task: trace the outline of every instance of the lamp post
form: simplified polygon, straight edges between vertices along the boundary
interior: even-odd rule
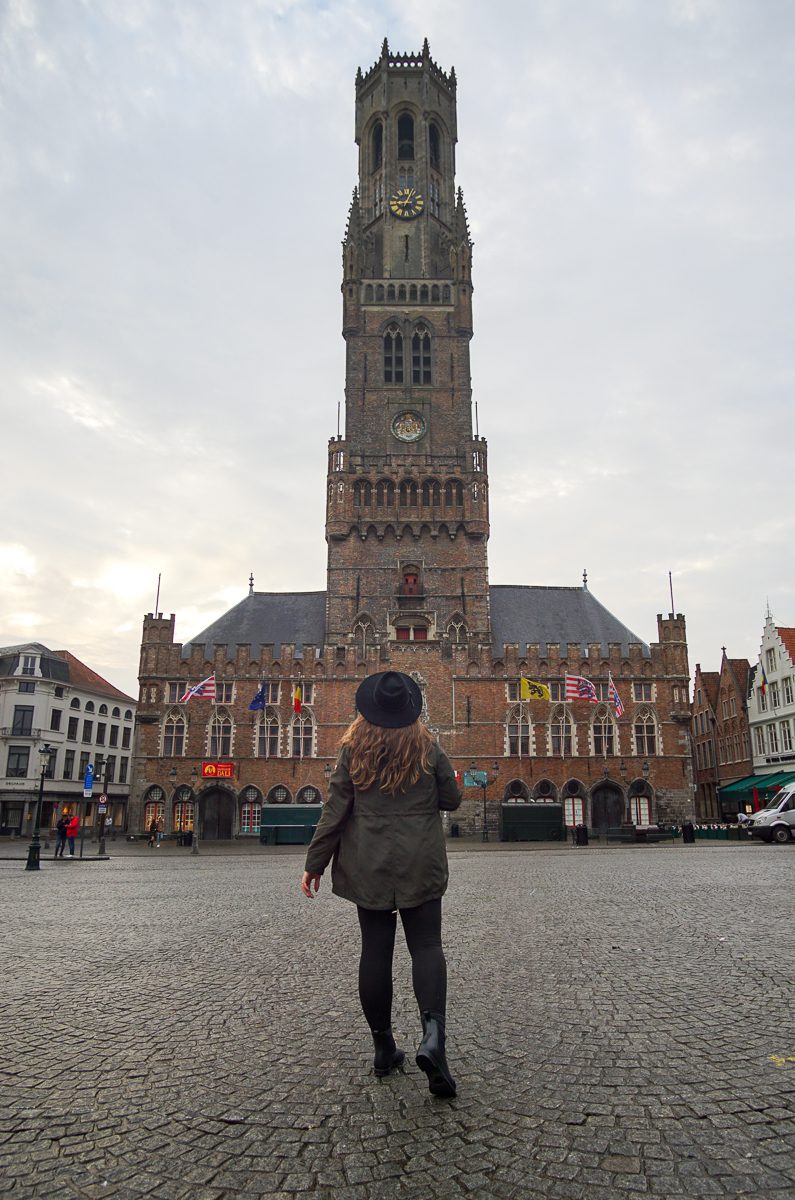
[[[478,786],[482,788],[483,807],[482,842],[489,842],[489,836],[487,822],[487,799],[486,795],[487,791],[488,783],[496,780],[499,770],[498,765],[495,760],[492,766],[491,777],[490,781],[486,772],[479,772],[483,777],[482,781],[478,781]],[[478,774],[476,764],[473,760],[470,766],[470,774],[474,780]]]
[[[191,854],[194,856],[199,854],[198,837],[199,839],[199,803],[198,796],[196,792],[196,786],[198,779],[198,769],[194,766],[191,772],[191,784],[193,795],[193,810],[194,814],[193,827],[193,834],[191,844]]]
[[[326,785],[326,791],[328,794],[328,789],[331,777],[333,770],[332,766],[327,762],[323,769]]]
[[[45,744],[39,749],[40,763],[40,773],[38,794],[34,827],[32,840],[28,852],[28,856],[26,864],[26,871],[40,870],[40,838],[41,816],[44,782],[46,771],[49,763],[50,753],[49,744]]]
[[[98,857],[102,857],[106,855],[105,828],[106,812],[99,812],[99,819],[98,844]],[[109,760],[106,760],[104,766],[104,781],[102,784],[100,796],[100,808],[107,808],[110,767]],[[101,802],[104,796],[104,804]]]

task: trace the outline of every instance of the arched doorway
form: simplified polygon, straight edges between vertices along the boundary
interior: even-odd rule
[[[198,797],[199,840],[230,840],[233,836],[236,801],[234,795],[219,788],[210,788]]]
[[[603,830],[609,827],[617,827],[623,824],[625,819],[625,806],[623,794],[617,785],[607,782],[595,788],[592,794],[592,829],[597,830]]]

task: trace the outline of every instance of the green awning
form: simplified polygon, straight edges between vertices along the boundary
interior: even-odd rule
[[[755,789],[760,795],[774,788],[780,788],[795,780],[795,773],[789,772],[778,772],[773,774],[763,775],[753,775],[733,782],[718,789],[721,799],[725,798],[729,799],[734,798],[739,799],[743,793],[752,793]]]

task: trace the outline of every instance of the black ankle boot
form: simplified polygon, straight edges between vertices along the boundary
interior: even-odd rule
[[[422,1019],[424,1035],[416,1056],[416,1063],[428,1077],[430,1093],[441,1098],[453,1098],[456,1094],[456,1083],[450,1072],[445,1055],[445,1019],[440,1013],[423,1012]]]
[[[391,1028],[384,1031],[372,1031],[375,1052],[374,1059],[374,1075],[379,1076],[386,1076],[395,1068],[400,1066],[406,1060],[404,1051],[397,1048]]]

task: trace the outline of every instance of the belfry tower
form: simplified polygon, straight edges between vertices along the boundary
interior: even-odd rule
[[[455,190],[456,84],[454,69],[446,74],[431,60],[427,39],[420,54],[392,55],[385,39],[380,59],[366,74],[356,73],[355,139],[359,148],[359,183],[353,195],[343,247],[343,336],[346,342],[345,436],[329,443],[326,527],[328,550],[326,641],[340,644],[351,635],[363,645],[377,641],[490,640],[487,553],[489,526],[486,440],[473,435],[469,345],[472,334],[472,247],[462,193]]]

